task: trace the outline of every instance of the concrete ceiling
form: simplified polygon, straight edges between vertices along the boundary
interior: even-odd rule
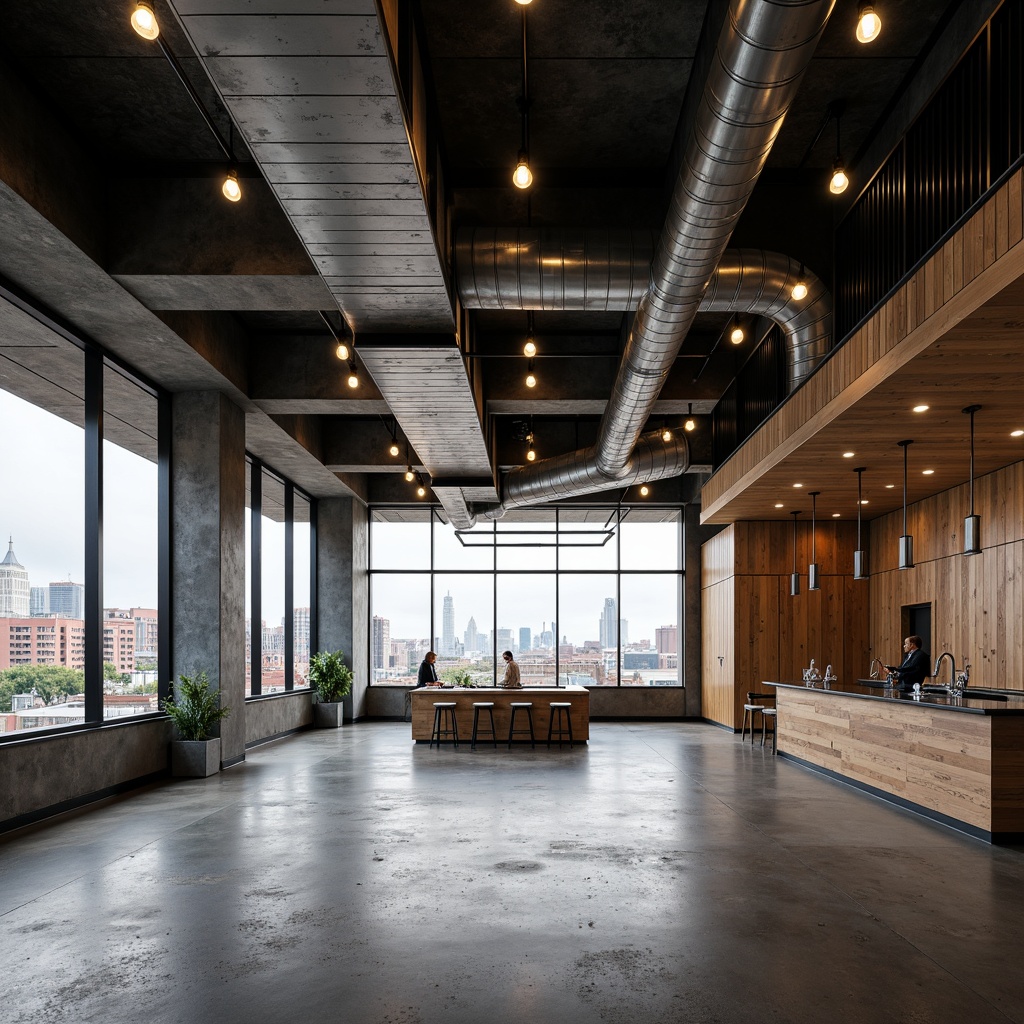
[[[477,480],[523,458],[512,425],[526,417],[553,448],[589,436],[605,404],[629,317],[604,313],[537,313],[539,387],[524,388],[525,361],[516,356],[527,327],[526,313],[479,312],[457,325],[450,288],[445,234],[432,227],[423,196],[428,177],[417,165],[374,0],[177,0],[155,4],[164,35],[217,126],[235,147],[245,198],[235,207],[220,198],[221,151],[165,59],[129,29],[127,0],[22,0],[0,8],[0,138],[0,226],[12,242],[0,255],[0,274],[168,388],[220,386],[246,409],[250,448],[317,494],[350,493],[364,499],[408,499],[381,416],[403,416],[409,381],[390,392],[386,375],[350,392],[319,309],[360,335],[387,334],[401,348],[434,352],[439,335],[474,337],[472,368],[448,400],[480,423],[462,465],[450,462],[443,414],[412,440],[414,466]],[[420,42],[450,228],[469,223],[661,227],[674,133],[707,5],[699,0],[589,0],[585,5],[543,0],[530,6],[531,155],[537,179],[529,197],[512,188],[508,177],[519,142],[520,8],[509,0],[421,0],[410,5]],[[830,279],[832,226],[839,213],[822,186],[836,146],[832,125],[818,138],[830,100],[846,98],[842,148],[852,169],[885,132],[890,111],[952,4],[907,0],[887,2],[883,36],[869,48],[853,42],[854,0],[840,0],[733,244],[787,251]],[[669,421],[710,411],[750,352],[717,345],[727,318],[701,314],[654,412]],[[711,458],[706,420],[694,439],[698,464]]]

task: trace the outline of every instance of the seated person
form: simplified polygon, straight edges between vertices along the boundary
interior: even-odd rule
[[[909,692],[913,690],[914,684],[922,684],[930,674],[928,654],[921,649],[923,642],[921,636],[911,635],[904,639],[904,649],[905,655],[902,663],[898,666],[887,666],[897,677],[900,691]]]
[[[502,656],[505,662],[505,669],[503,677],[498,686],[505,688],[521,688],[519,667],[514,661],[512,652],[509,650],[505,650]]]

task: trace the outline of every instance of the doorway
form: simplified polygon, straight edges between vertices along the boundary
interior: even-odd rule
[[[931,658],[931,603],[912,604],[901,607],[901,640],[907,636],[914,635],[920,636],[922,640],[922,648]]]

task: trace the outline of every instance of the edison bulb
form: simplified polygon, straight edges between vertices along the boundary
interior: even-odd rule
[[[537,383],[537,379],[533,373],[529,373],[526,378],[525,383],[528,388],[534,388]]]
[[[525,190],[531,186],[533,181],[533,175],[526,158],[525,154],[521,153],[516,167],[513,174],[513,183],[517,188]]]
[[[426,494],[426,490],[424,486],[420,485],[417,489],[417,496],[422,499]]]
[[[395,442],[389,447],[389,452],[392,457],[397,457],[400,451],[399,447]]]
[[[845,171],[841,162],[837,161],[835,165],[832,177],[830,181],[829,188],[831,193],[838,195],[844,192],[847,188],[849,184],[849,179]]]
[[[524,345],[524,355],[532,359],[537,353],[537,347],[531,336]]]
[[[410,466],[405,473],[405,480],[408,482],[412,482],[414,478],[414,474]]]
[[[865,5],[861,7],[856,32],[856,37],[859,42],[866,43],[873,41],[879,35],[881,27],[881,21],[878,15],[874,13],[871,5]]]
[[[528,461],[532,462],[536,460],[536,452],[532,447],[528,451],[526,456]]]
[[[692,432],[695,428],[695,422],[692,418],[685,420],[684,429],[688,432]]]
[[[356,389],[359,385],[359,380],[357,375],[355,372],[351,372],[347,379],[348,388],[352,389]]]
[[[672,440],[672,432],[666,427],[662,432],[661,437],[664,442],[668,442]]]
[[[159,35],[159,26],[153,10],[148,3],[139,2],[132,14],[130,20],[132,26],[138,35],[147,40],[155,40]]]
[[[806,283],[802,280],[799,280],[794,286],[791,293],[793,299],[799,301],[807,297],[808,291]]]
[[[230,202],[237,202],[241,199],[242,193],[240,186],[237,179],[237,174],[233,169],[226,177],[222,185],[222,193]]]
[[[649,489],[647,485],[642,485],[639,490],[640,495],[644,497],[648,496],[649,492]]]
[[[730,335],[730,340],[734,345],[738,345],[743,342],[745,335],[743,329],[737,326],[732,331]]]
[[[336,355],[339,360],[346,361],[349,359],[350,352],[347,346],[343,343],[339,343],[336,350]]]

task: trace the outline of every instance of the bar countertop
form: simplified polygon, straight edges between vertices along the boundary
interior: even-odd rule
[[[982,693],[972,693],[970,686],[963,696],[955,696],[945,692],[932,692],[932,685],[928,683],[919,695],[885,687],[880,683],[873,685],[849,682],[837,682],[826,686],[820,681],[810,684],[792,681],[765,681],[761,685],[826,694],[830,694],[898,704],[902,706],[920,706],[933,709],[937,708],[964,713],[1003,717],[1024,716],[1024,691],[1005,690],[1005,698],[989,696],[995,691],[988,688],[976,688]]]

